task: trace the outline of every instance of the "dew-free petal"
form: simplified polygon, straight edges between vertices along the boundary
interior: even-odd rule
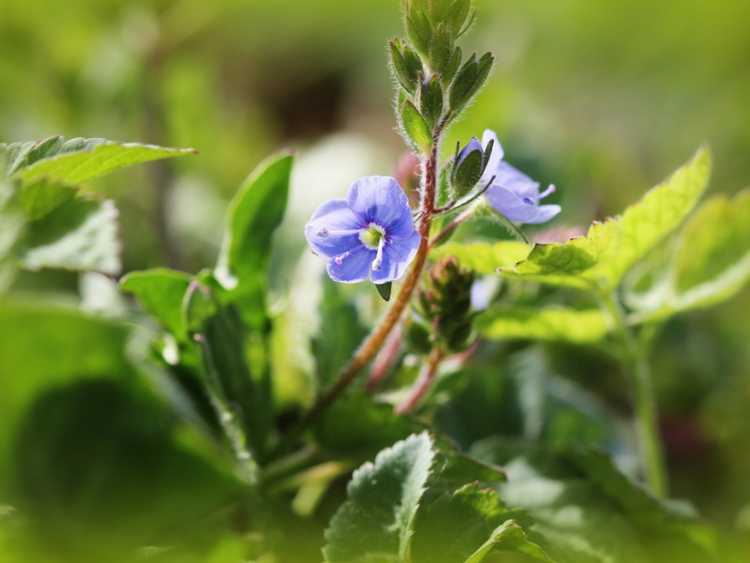
[[[371,269],[371,265],[376,255],[376,251],[360,245],[349,251],[333,258],[328,262],[327,271],[330,277],[335,281],[343,283],[354,283],[363,281],[368,279]]]
[[[314,251],[322,256],[331,258],[346,253],[361,244],[359,233],[366,224],[357,214],[352,211],[345,200],[332,200],[320,206],[305,227],[305,236],[309,244]]]
[[[387,230],[392,229],[400,230],[410,223],[413,228],[413,222],[407,196],[394,178],[381,176],[370,176],[358,180],[351,185],[347,200],[350,208],[368,222],[374,223]]]

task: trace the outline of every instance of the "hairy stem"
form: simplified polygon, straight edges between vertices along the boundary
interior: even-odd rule
[[[435,347],[431,352],[426,360],[419,377],[405,400],[396,407],[396,414],[406,414],[412,412],[415,408],[428,392],[431,387],[437,373],[440,364],[444,357],[443,351],[439,347]]]
[[[603,302],[615,322],[620,333],[626,356],[625,362],[634,384],[635,423],[641,458],[647,481],[652,491],[657,497],[664,498],[668,493],[668,478],[658,424],[658,407],[654,391],[650,366],[644,346],[635,336],[627,323],[621,307],[614,296],[607,296]]]
[[[349,386],[354,380],[356,376],[369,362],[381,348],[389,334],[398,322],[409,303],[412,295],[417,286],[424,268],[430,248],[429,236],[434,210],[437,179],[439,142],[442,130],[446,122],[445,119],[435,130],[430,154],[423,162],[421,199],[420,203],[418,232],[421,238],[419,246],[411,267],[395,299],[383,318],[359,347],[347,365],[343,368],[336,382],[324,393],[319,398],[300,423],[305,427],[333,403]]]
[[[382,348],[375,357],[367,382],[366,387],[368,392],[373,393],[382,380],[387,377],[398,358],[402,347],[403,331],[402,326],[398,325],[391,331]]]

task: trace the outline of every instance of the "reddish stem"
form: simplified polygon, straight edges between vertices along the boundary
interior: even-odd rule
[[[395,412],[400,415],[411,413],[428,392],[431,387],[437,373],[440,364],[444,357],[444,353],[438,348],[434,348],[426,360],[419,377],[415,383],[406,399],[401,404],[396,407]]]

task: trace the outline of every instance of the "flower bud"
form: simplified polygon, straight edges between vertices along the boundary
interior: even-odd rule
[[[459,151],[455,159],[451,175],[451,183],[456,196],[461,197],[473,189],[483,174],[486,164],[484,156],[484,150],[479,140],[475,136],[466,146]]]
[[[423,81],[420,86],[420,94],[419,99],[421,112],[429,126],[434,128],[442,115],[443,111],[443,93],[441,84],[437,77],[433,76],[431,79]]]
[[[490,71],[493,65],[494,59],[490,53],[486,53],[478,61],[475,53],[467,60],[459,70],[451,87],[449,96],[450,110],[456,114],[463,110],[487,80]]]
[[[420,291],[418,298],[420,314],[429,324],[433,333],[432,340],[439,342],[450,352],[458,352],[465,349],[470,343],[472,332],[471,291],[474,280],[473,271],[462,269],[456,257],[448,257],[435,264],[430,271],[427,283]]]

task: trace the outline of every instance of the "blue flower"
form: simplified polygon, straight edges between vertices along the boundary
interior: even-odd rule
[[[482,143],[486,150],[490,140],[494,141],[493,147],[480,182],[486,186],[494,176],[492,184],[485,194],[486,199],[495,210],[511,221],[521,224],[538,224],[547,222],[560,213],[561,209],[560,205],[540,205],[541,200],[555,191],[555,186],[551,185],[540,194],[539,184],[520,171],[503,160],[504,153],[495,133],[487,129],[484,133]]]
[[[320,206],[305,227],[305,235],[308,243],[315,253],[326,259],[328,274],[335,282],[352,283],[369,280],[377,284],[393,281],[401,277],[414,256],[420,243],[420,237],[415,228],[407,197],[397,181],[392,177],[372,176],[357,180],[350,188],[346,200],[332,200]]]

